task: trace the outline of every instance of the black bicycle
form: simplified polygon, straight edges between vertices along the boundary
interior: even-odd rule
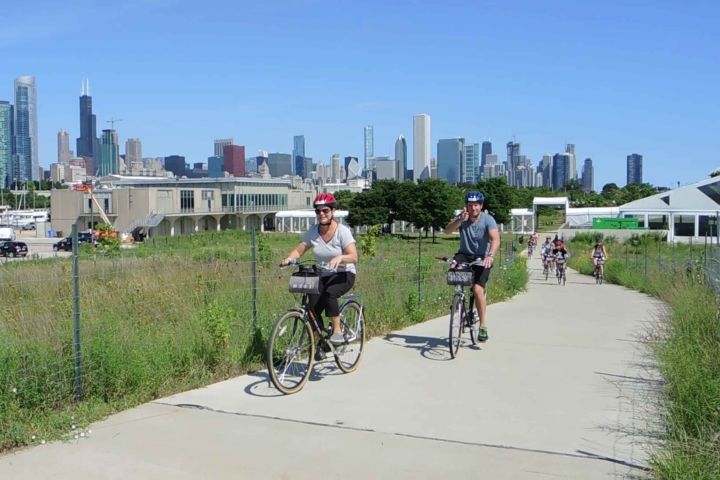
[[[314,315],[308,308],[309,295],[319,293],[320,269],[313,261],[295,263],[297,270],[290,276],[289,291],[302,295],[299,307],[289,309],[275,321],[267,346],[266,361],[270,378],[275,387],[284,394],[291,394],[300,391],[307,381],[314,365],[316,348],[320,355],[331,352],[341,372],[349,373],[357,369],[362,355],[365,339],[364,308],[359,294],[349,294],[344,296],[339,311],[344,343],[335,345],[329,341],[333,329],[321,329]]]
[[[604,257],[598,257],[597,256],[593,274],[596,280],[596,284],[602,284],[604,279],[604,264],[605,262]]]
[[[555,259],[556,269],[556,274],[559,285],[566,285],[566,260],[563,256],[558,254]]]
[[[455,358],[459,351],[462,334],[467,330],[472,345],[476,345],[478,340],[479,322],[474,313],[474,292],[470,288],[470,295],[465,294],[465,290],[473,285],[474,273],[471,266],[480,265],[482,258],[468,263],[457,262],[453,259],[446,257],[435,257],[453,266],[447,272],[447,284],[455,287],[455,291],[450,308],[450,314],[448,342],[451,358]]]

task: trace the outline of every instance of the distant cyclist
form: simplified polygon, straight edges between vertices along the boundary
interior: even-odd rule
[[[554,247],[550,236],[547,236],[544,243],[541,248],[541,257],[545,265],[548,262],[552,254],[552,251]]]
[[[602,260],[602,261],[606,261],[608,257],[607,252],[604,246],[602,241],[598,241],[594,246],[591,252],[591,256],[593,264],[595,270],[598,266],[598,262]]]
[[[560,271],[559,270],[561,264],[564,269],[564,265],[570,255],[563,241],[557,238],[554,243],[552,254],[554,256],[556,264],[556,270],[559,276]]]
[[[454,259],[459,262],[469,263],[478,259],[482,259],[481,265],[472,266],[474,274],[473,290],[475,305],[479,318],[478,341],[485,342],[488,338],[486,322],[486,310],[485,289],[494,261],[494,256],[500,247],[500,237],[496,221],[489,213],[481,211],[485,197],[481,192],[471,191],[466,194],[465,199],[466,205],[462,213],[447,225],[445,232],[450,234],[460,229],[460,248]]]

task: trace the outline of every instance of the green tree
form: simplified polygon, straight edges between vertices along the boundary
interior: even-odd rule
[[[353,227],[367,225],[365,226],[380,225],[385,223],[389,215],[389,209],[386,205],[380,191],[376,189],[372,189],[355,194],[351,202],[349,212],[347,219],[349,225]]]
[[[478,190],[485,195],[484,208],[490,212],[498,223],[509,223],[510,219],[510,209],[513,208],[514,196],[514,189],[508,185],[505,177],[497,177],[480,181],[477,185]]]
[[[415,209],[413,223],[418,228],[425,228],[426,232],[432,228],[433,234],[433,243],[436,242],[434,230],[444,228],[452,217],[455,209],[462,205],[462,192],[458,187],[449,185],[446,181],[438,179],[428,179],[419,181],[417,185],[417,193],[418,201]]]
[[[348,190],[340,190],[333,194],[337,201],[337,208],[341,210],[349,210],[352,202],[352,200],[355,195],[354,193]]]

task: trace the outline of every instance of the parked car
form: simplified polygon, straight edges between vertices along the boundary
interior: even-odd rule
[[[53,246],[53,250],[56,251],[72,251],[72,236],[67,236],[69,237],[64,238],[57,242]],[[92,243],[93,239],[91,233],[87,232],[78,232],[78,244],[88,243]]]
[[[28,253],[28,249],[26,243],[17,241],[6,241],[0,244],[0,256],[9,257],[25,257]]]
[[[36,225],[34,222],[30,222],[23,225],[22,224],[21,230],[26,231],[31,231],[36,230]]]

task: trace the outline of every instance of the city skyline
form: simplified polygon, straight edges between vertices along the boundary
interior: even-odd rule
[[[46,169],[56,156],[56,133],[62,128],[79,139],[77,100],[81,81],[90,78],[98,131],[111,127],[110,118],[124,118],[116,129],[121,140],[140,138],[147,158],[181,154],[191,163],[208,160],[214,138],[233,137],[250,152],[262,150],[291,153],[293,135],[303,134],[307,143],[306,155],[327,162],[334,153],[363,158],[362,127],[374,125],[374,156],[393,156],[395,139],[402,134],[411,142],[412,115],[424,111],[432,117],[431,145],[444,138],[464,138],[471,144],[491,138],[503,161],[502,145],[513,139],[523,145],[523,153],[537,166],[544,154],[562,153],[566,144],[577,145],[577,162],[592,157],[596,190],[606,183],[624,184],[626,156],[637,151],[644,156],[644,181],[667,187],[699,180],[719,166],[714,154],[718,149],[715,87],[718,75],[718,34],[712,21],[720,9],[712,2],[703,3],[703,9],[688,9],[661,2],[653,8],[616,2],[599,5],[519,2],[511,5],[456,2],[453,6],[371,3],[344,5],[318,0],[302,7],[283,1],[249,7],[219,1],[200,6],[168,0],[160,2],[133,2],[112,12],[83,1],[66,4],[40,2],[31,29],[24,22],[27,6],[12,4],[7,7],[0,49],[6,59],[0,83],[0,99],[14,103],[12,81],[31,74],[37,82],[39,163]],[[467,21],[451,32],[436,29],[438,22],[450,21],[460,10]],[[157,23],[169,19],[176,27],[167,35],[157,36]],[[119,41],[100,19],[123,26],[123,42]],[[83,35],[75,35],[76,11],[83,11]],[[518,33],[509,36],[503,26],[511,17]],[[118,70],[129,58],[143,69]],[[510,56],[517,67],[512,74],[501,66]],[[460,74],[450,66],[459,61],[467,68]],[[464,60],[472,56],[484,59],[474,65]],[[541,24],[545,34],[533,34]],[[362,15],[371,8],[376,15]],[[482,19],[483,29],[473,27]]]

